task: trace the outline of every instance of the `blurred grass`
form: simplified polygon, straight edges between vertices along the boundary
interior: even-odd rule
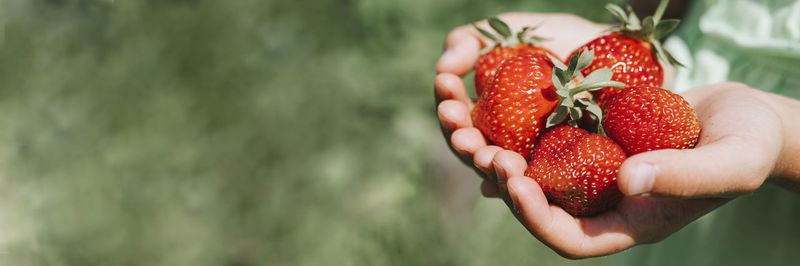
[[[575,0],[549,1],[483,1],[469,0],[421,1],[352,0],[336,1],[238,1],[0,0],[0,167],[0,265],[519,265],[604,264],[604,260],[565,261],[534,239],[511,216],[501,202],[479,197],[476,177],[447,154],[436,124],[432,93],[433,67],[450,28],[506,11],[572,12],[594,20],[608,20],[600,2]]]

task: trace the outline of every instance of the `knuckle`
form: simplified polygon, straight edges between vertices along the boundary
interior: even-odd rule
[[[456,45],[460,41],[467,37],[471,36],[474,29],[472,29],[472,24],[463,25],[456,28],[450,31],[447,35],[445,41],[446,48],[452,47]]]

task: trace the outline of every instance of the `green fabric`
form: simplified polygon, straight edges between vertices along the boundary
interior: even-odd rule
[[[683,91],[705,85],[728,81],[738,81],[755,88],[800,99],[800,1],[775,0],[771,1],[742,0],[696,1],[678,33],[664,44],[687,68],[678,71],[674,90]],[[800,265],[800,199],[800,195],[782,189],[773,185],[768,184],[751,194],[740,197],[696,221],[659,243],[635,247],[612,257],[615,261],[614,265]]]
[[[800,45],[800,1],[776,0],[771,1],[743,0],[697,1],[676,37],[667,40],[666,47],[688,67],[679,70],[676,79],[675,90],[682,91],[705,85],[728,81],[736,81],[745,83],[753,87],[795,98],[800,98]]]

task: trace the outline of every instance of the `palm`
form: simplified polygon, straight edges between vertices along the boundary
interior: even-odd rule
[[[619,180],[621,189],[627,194],[627,186],[637,163],[660,160],[665,166],[673,165],[674,169],[664,167],[663,171],[686,179],[672,179],[676,186],[665,185],[666,190],[651,193],[670,197],[644,197],[626,196],[616,208],[594,217],[573,217],[557,206],[548,204],[544,194],[538,184],[530,178],[521,175],[524,171],[524,159],[519,155],[504,151],[498,153],[493,163],[501,168],[495,177],[500,185],[498,192],[515,212],[516,216],[532,234],[561,254],[567,257],[585,257],[605,255],[617,252],[638,244],[658,241],[730,200],[734,196],[754,190],[763,182],[769,170],[755,167],[763,164],[749,162],[756,158],[774,162],[780,145],[763,143],[753,136],[763,135],[767,132],[780,132],[775,114],[767,106],[751,95],[752,90],[733,84],[718,84],[689,92],[684,95],[695,109],[703,124],[701,139],[693,150],[662,150],[647,152],[628,158],[620,169]],[[698,186],[679,186],[686,180],[702,180],[706,178],[711,185],[706,187]],[[704,158],[713,158],[726,164],[702,163],[695,165],[686,165],[692,162],[702,162]],[[739,175],[726,174],[718,176],[714,173],[732,169]],[[732,151],[747,150],[754,152],[747,156]],[[500,163],[508,160],[515,163]]]
[[[724,203],[725,199],[661,199],[634,197],[626,197],[620,203],[617,208],[594,217],[573,217],[557,206],[547,204],[546,200],[542,198],[538,203],[528,202],[520,204],[520,209],[517,216],[531,233],[565,257],[585,257],[598,256],[615,253],[640,243],[648,243],[660,240],[694,220]],[[522,212],[528,212],[536,215],[526,215]],[[537,208],[541,210],[531,210]]]

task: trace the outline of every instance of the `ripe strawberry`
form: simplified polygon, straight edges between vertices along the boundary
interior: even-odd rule
[[[618,190],[616,180],[618,169],[626,157],[622,149],[610,139],[572,126],[559,126],[544,135],[536,149],[525,175],[534,179],[540,185],[548,200],[562,208],[573,216],[590,216],[606,210],[616,205],[622,198],[622,193]]]
[[[501,34],[498,36],[475,26],[475,28],[485,36],[494,41],[496,44],[486,48],[478,59],[475,68],[475,83],[476,95],[480,96],[485,89],[489,87],[494,76],[497,70],[504,61],[510,58],[518,55],[530,53],[535,54],[554,54],[548,50],[538,45],[542,38],[535,36],[529,37],[528,32],[534,28],[524,27],[520,32],[513,35],[508,25],[495,17],[492,17],[488,19],[490,25],[496,33]]]
[[[550,60],[541,54],[525,54],[508,59],[501,65],[490,87],[481,95],[472,113],[473,125],[480,130],[488,140],[505,149],[516,151],[528,160],[531,156],[536,140],[543,128],[561,123],[568,115],[572,118],[568,123],[572,124],[580,119],[585,108],[599,118],[603,117],[599,107],[584,99],[575,96],[581,92],[608,86],[622,86],[623,84],[608,81],[612,72],[608,69],[599,70],[585,77],[579,71],[591,63],[593,52],[584,52],[572,58],[568,66],[560,62],[557,58],[550,56]]]
[[[544,126],[545,121],[557,104],[560,99],[557,95],[551,79],[553,65],[545,56],[538,54],[524,54],[506,60],[498,70],[491,87],[482,94],[472,112],[472,118],[475,127],[481,130],[490,141],[506,149],[518,152],[526,158],[530,157],[535,140]]]
[[[651,150],[664,149],[685,149],[694,147],[699,137],[700,129],[700,123],[694,111],[682,97],[667,90],[656,87],[640,87],[634,86],[614,95],[606,104],[604,111],[603,124],[606,134],[623,148],[628,156]]]
[[[659,63],[659,59],[674,65],[682,65],[661,46],[659,40],[674,29],[680,21],[676,19],[670,19],[660,20],[669,0],[662,0],[654,16],[646,17],[641,23],[629,5],[627,13],[618,6],[609,3],[606,7],[612,14],[622,21],[623,25],[613,28],[611,32],[595,39],[579,48],[576,52],[587,48],[595,51],[596,57],[592,65],[583,70],[585,75],[599,68],[611,68],[614,73],[612,80],[622,82],[630,86],[662,86],[664,76],[662,67]],[[622,90],[617,88],[606,88],[593,93],[598,103],[602,108],[610,96]]]

